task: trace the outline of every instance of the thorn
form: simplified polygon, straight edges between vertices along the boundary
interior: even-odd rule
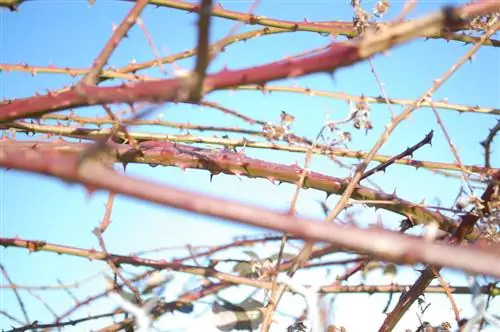
[[[233,174],[241,181],[242,181],[242,177],[241,176],[242,172],[240,171],[232,171]]]
[[[328,217],[329,212],[330,212],[327,203],[326,205],[326,200],[325,202],[321,201],[318,201],[321,206],[322,210],[326,217],[327,215]]]
[[[333,84],[335,84],[336,83],[334,73],[335,73],[334,69],[333,71],[327,72],[327,74],[331,79]]]
[[[97,187],[86,184],[84,187],[86,191],[86,198],[88,201],[97,190]]]

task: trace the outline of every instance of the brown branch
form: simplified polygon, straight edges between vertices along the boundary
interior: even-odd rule
[[[273,182],[277,181],[295,184],[299,180],[302,169],[296,165],[288,166],[247,157],[246,155],[227,151],[216,151],[163,141],[147,141],[140,144],[140,153],[136,150],[125,145],[108,145],[117,160],[125,164],[131,162],[179,167],[183,169],[191,168],[208,170],[213,176],[221,173],[252,178],[265,178]],[[375,202],[366,202],[366,205],[379,207],[400,214],[410,219],[416,224],[427,224],[431,222],[438,222],[441,229],[451,233],[456,227],[455,222],[438,212],[431,211],[422,206],[405,201],[392,194],[388,194],[366,187],[358,186],[351,198]],[[38,153],[49,154],[53,152],[78,153],[85,149],[89,144],[42,142],[28,142],[4,141],[0,146],[0,151],[17,151],[24,150],[29,153]],[[329,194],[341,194],[343,189],[342,179],[310,171],[307,176],[306,187],[323,191]],[[480,233],[472,233],[471,239],[476,238]],[[385,204],[388,200],[391,204]],[[379,200],[384,203],[378,204]]]
[[[237,12],[223,9],[220,3],[214,10],[212,14],[213,16],[242,22],[253,25],[257,24],[271,28],[281,29],[285,31],[305,31],[321,33],[327,33],[335,36],[339,35],[343,36],[352,37],[356,36],[356,32],[353,26],[352,22],[338,22],[333,21],[321,22],[309,22],[305,20],[301,22],[288,21],[269,18],[262,16]],[[436,39],[440,39],[460,41],[466,43],[473,43],[477,42],[479,38],[462,34],[453,33],[445,30],[442,30],[437,32],[424,34],[423,37]],[[177,0],[150,0],[150,4],[158,6],[162,6],[196,13],[197,5]],[[0,7],[5,7],[16,11],[18,7],[25,0],[0,0]],[[487,40],[484,45],[495,46],[500,46],[500,42],[496,40]],[[471,8],[466,12],[472,12],[476,10],[475,6],[468,5],[464,9]],[[454,29],[456,30],[464,29],[467,30],[473,28],[466,25]],[[392,21],[387,23],[377,23],[378,26],[384,26],[392,24]]]
[[[154,120],[143,120],[120,119],[121,124],[140,126],[160,126],[180,129],[183,130],[192,130],[204,132],[205,131],[215,131],[227,133],[237,133],[258,136],[263,136],[265,133],[259,130],[253,130],[236,127],[227,127],[203,125],[199,125],[190,123],[167,121],[158,119]],[[114,124],[116,121],[106,118],[97,117],[95,118],[83,117],[75,115],[47,114],[42,117],[42,119],[72,121],[81,124],[93,124],[100,127],[103,124]]]
[[[423,271],[420,276],[404,296],[402,296],[393,310],[386,318],[379,330],[380,332],[391,331],[395,326],[404,314],[413,303],[420,296],[433,280],[437,272],[441,270],[442,265],[436,264],[432,264]],[[460,244],[468,233],[472,232],[479,218],[479,214],[469,213],[461,217],[462,221],[458,229],[453,234],[448,243],[455,245]],[[485,202],[485,206],[487,206],[487,202],[490,200],[494,190],[496,183],[490,183],[481,198]],[[500,172],[498,172],[493,176],[493,180],[497,181],[500,180]]]
[[[197,55],[195,67],[193,75],[197,75],[196,76],[193,88],[191,92],[190,99],[198,102],[202,97],[204,93],[203,88],[204,81],[206,74],[206,72],[210,62],[209,45],[209,40],[212,6],[212,0],[201,0],[199,7],[198,34],[197,51]]]
[[[239,90],[246,91],[279,92],[286,92],[325,97],[335,99],[356,102],[363,101],[367,103],[375,103],[380,104],[387,103],[397,105],[410,105],[414,103],[414,100],[387,97],[383,96],[358,96],[340,92],[327,91],[308,88],[281,86],[243,85],[229,88],[227,89],[233,91]],[[170,63],[183,58],[196,54],[196,49],[177,54],[140,64],[135,64],[125,67],[119,71],[109,70],[103,70],[101,81],[111,78],[117,78],[135,81],[157,81],[158,79],[142,75],[128,74],[137,70],[148,68],[155,65],[159,60],[162,63]],[[72,76],[83,75],[89,71],[87,69],[69,68],[60,68],[53,66],[44,67],[42,66],[31,66],[27,64],[0,64],[0,71],[17,71],[30,73],[34,76],[39,73],[66,74]],[[434,106],[440,109],[456,111],[462,113],[474,113],[500,115],[500,109],[494,108],[456,104],[443,100],[441,101],[433,101]],[[247,32],[234,36],[234,41],[240,41],[271,33],[267,28],[264,29]],[[428,101],[423,101],[420,106],[423,107],[432,107]]]
[[[284,29],[291,31],[305,31],[321,33],[328,33],[332,35],[340,35],[350,37],[354,37],[357,35],[352,22],[336,22],[332,21],[324,22],[309,22],[305,20],[301,22],[297,21],[289,21],[270,18],[256,15],[237,12],[224,9],[220,6],[214,8],[212,15],[217,17],[244,22],[253,25],[257,24],[259,25]],[[196,12],[197,6],[184,1],[164,0],[151,0],[151,4],[173,8],[190,12]],[[448,40],[456,40],[471,43],[476,42],[478,38],[451,33],[441,30],[434,33],[423,33],[423,37],[432,38],[444,38]],[[475,10],[474,6],[465,6],[466,13]],[[491,45],[500,45],[499,41],[492,41]],[[383,23],[377,23],[377,25],[386,27],[387,25]],[[468,28],[465,24],[462,28]]]
[[[105,190],[162,205],[254,226],[292,234],[311,241],[326,242],[347,250],[372,255],[377,259],[399,263],[412,264],[418,262],[464,270],[468,272],[500,277],[500,265],[496,264],[500,256],[498,252],[472,246],[467,247],[429,242],[419,237],[399,234],[383,229],[362,229],[332,224],[319,223],[314,220],[296,217],[236,202],[229,201],[153,183],[122,175],[91,160],[79,165],[78,158],[72,155],[54,151],[41,152],[34,149],[25,151],[2,149],[0,153],[0,166],[57,177],[62,180],[84,184],[90,190]]]
[[[24,240],[17,238],[0,238],[0,245],[10,247],[26,248],[31,252],[41,251],[50,252],[72,256],[86,258],[92,260],[98,260],[113,264],[113,266],[127,265],[145,267],[150,267],[158,270],[165,269],[169,269],[180,272],[201,276],[213,277],[233,284],[238,284],[268,289],[272,286],[269,283],[221,272],[209,267],[192,266],[175,262],[168,262],[164,260],[156,260],[124,255],[111,254],[104,250],[100,252],[93,249],[83,249],[74,247],[52,244],[44,241],[28,240]],[[128,280],[121,278],[123,283],[129,285],[133,292],[137,292]]]
[[[480,5],[460,7],[454,11],[444,10],[420,19],[395,25],[377,34],[369,35],[358,42],[333,43],[328,49],[320,54],[298,59],[286,60],[235,71],[224,70],[216,74],[206,76],[206,88],[207,92],[223,89],[244,84],[264,84],[270,81],[279,79],[302,76],[322,72],[330,72],[336,69],[354,64],[399,44],[409,41],[426,32],[439,31],[448,25],[451,19],[462,16],[470,17],[487,13],[499,9],[500,4],[493,2],[481,2]],[[187,100],[187,90],[191,76],[182,78],[162,80],[153,82],[141,82],[110,87],[99,87],[84,85],[58,93],[51,92],[45,95],[9,101],[0,105],[0,123],[21,118],[34,117],[59,110],[97,104],[118,103],[132,103],[140,101],[158,102]]]
[[[155,140],[188,143],[198,143],[223,146],[233,149],[237,147],[267,149],[290,152],[303,153],[310,151],[315,154],[359,159],[365,158],[367,154],[360,151],[353,151],[346,149],[330,147],[326,145],[319,145],[315,148],[292,144],[284,145],[273,143],[254,141],[244,138],[240,139],[194,136],[190,134],[177,135],[173,134],[157,134],[132,132],[127,135],[117,133],[117,137],[125,142],[131,138],[141,142]],[[96,129],[67,127],[58,125],[52,126],[17,121],[0,125],[0,129],[14,129],[21,132],[30,133],[45,133],[68,137],[94,140],[104,137],[109,137],[110,129]],[[201,126],[186,124],[179,124],[154,120],[122,120],[123,123],[138,125],[142,124],[161,125],[199,130],[216,130],[245,133],[257,136],[266,136],[267,132],[254,131],[228,127]],[[420,168],[461,171],[460,166],[455,164],[430,161],[425,161],[406,158],[393,160],[393,163]],[[112,123],[112,120],[102,119],[86,120],[84,118],[60,115],[62,116],[46,116],[55,119],[69,119],[83,123]],[[498,168],[487,168],[475,165],[464,165],[463,167],[469,172],[473,173],[488,174],[495,172]],[[385,163],[394,158],[386,155],[375,155],[372,160]],[[298,140],[302,142],[306,140],[290,134],[282,138],[288,142]]]
[[[151,267],[156,270],[169,269],[180,272],[203,276],[209,276],[217,278],[226,283],[244,285],[266,289],[271,289],[273,285],[269,282],[256,280],[251,278],[241,277],[217,271],[211,267],[195,266],[181,264],[175,261],[169,262],[162,260],[158,260],[113,254],[104,251],[100,252],[93,249],[86,249],[54,244],[43,241],[31,240],[27,240],[16,238],[0,238],[0,245],[7,247],[27,248],[31,253],[41,251],[50,252],[72,256],[86,258],[91,260],[110,261],[117,265],[121,265],[125,264],[133,266]],[[398,285],[383,286],[375,285],[351,285],[347,286],[337,285],[331,286],[323,286],[319,289],[321,293],[348,293],[401,292],[409,286]],[[449,286],[451,292],[469,294],[470,290],[468,286],[458,287]],[[499,292],[498,288],[489,286],[485,286],[481,288],[481,293],[490,294],[495,294]],[[431,286],[425,291],[436,293],[446,293],[442,286]],[[314,250],[314,256],[318,257],[328,253],[328,251],[322,250]],[[284,270],[290,265],[286,263],[279,267],[279,270]]]

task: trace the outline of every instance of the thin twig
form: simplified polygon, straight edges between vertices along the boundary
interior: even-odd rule
[[[412,157],[413,153],[417,150],[423,146],[427,144],[432,144],[433,132],[434,131],[430,131],[420,142],[391,158],[385,162],[378,165],[370,170],[363,173],[361,177],[360,176],[360,181],[376,173],[381,171],[385,171],[387,167],[394,163],[397,160],[404,158],[408,156]]]
[[[491,152],[491,145],[496,135],[500,130],[500,119],[499,119],[496,124],[489,132],[485,140],[480,143],[484,148],[485,152],[485,167],[490,168],[491,166],[490,160]]]
[[[429,97],[428,100],[430,102],[432,110],[436,118],[438,123],[442,130],[448,144],[456,160],[462,171],[463,178],[467,184],[470,194],[473,194],[473,189],[469,180],[469,175],[470,175],[464,167],[458,152],[455,145],[454,145],[448,132],[437,110],[433,105]]]
[[[0,261],[0,270],[1,270],[4,277],[10,285],[19,304],[21,310],[23,314],[25,321],[26,324],[28,324],[32,321],[29,318],[26,308],[26,307],[17,289],[15,284],[12,281],[3,264]]]
[[[104,67],[112,54],[122,39],[136,22],[141,13],[148,3],[148,0],[137,0],[135,5],[122,22],[115,30],[112,36],[96,59],[90,71],[82,78],[81,83],[89,85],[95,85],[98,81],[98,79],[102,72],[103,67]]]

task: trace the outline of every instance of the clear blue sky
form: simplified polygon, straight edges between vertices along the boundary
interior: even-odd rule
[[[91,7],[87,1],[30,1],[21,6],[19,12],[0,11],[0,63],[82,68],[89,67],[111,34],[113,24],[119,24],[133,4],[122,1],[99,1]],[[3,238],[15,236],[86,248],[99,247],[91,231],[103,216],[107,194],[99,193],[87,199],[83,188],[36,175],[0,170],[0,227]],[[263,231],[120,197],[114,205],[111,225],[104,235],[109,252],[124,254],[164,246],[215,244],[228,242],[236,235],[259,234]],[[459,43],[421,40],[390,51],[388,55],[375,57],[374,65],[390,97],[413,99],[429,88],[433,80],[446,71],[469,48]],[[209,95],[208,99],[258,119],[279,123],[279,112],[283,110],[296,116],[297,121],[293,128],[297,134],[314,137],[328,112],[333,120],[344,118],[349,110],[346,103],[325,98],[279,93],[268,95],[252,92],[218,92]],[[217,176],[211,185],[206,171],[188,171],[187,176],[180,169],[129,165],[127,172],[184,188],[281,210],[287,209],[294,190],[292,185],[274,186],[267,180],[237,178],[224,175]],[[28,254],[24,249],[0,248],[0,258],[14,282],[23,285],[56,284],[57,279],[67,282],[82,279],[105,268],[105,264],[45,253]],[[434,100],[446,97],[453,103],[500,108],[500,67],[498,50],[486,46],[479,51],[473,63],[466,65],[434,96]],[[324,45],[329,39],[312,33],[300,32],[268,36],[228,46],[209,69],[214,72],[226,65],[230,68],[242,68],[272,61]],[[455,198],[460,182],[431,174],[427,171],[401,167],[391,167],[386,174],[372,177],[388,192],[395,190],[404,199],[447,205]],[[141,16],[162,56],[182,51],[196,46],[196,16],[185,12],[149,6]],[[421,108],[412,118],[401,125],[380,152],[386,154],[394,154],[419,141],[432,129],[436,132],[432,147],[426,146],[414,155],[417,159],[453,162],[453,157],[431,110]],[[479,144],[485,137],[485,130],[496,123],[495,116],[464,114],[444,110],[440,113],[465,164],[483,164],[483,151]],[[351,20],[353,13],[347,1],[273,1],[263,1],[256,14],[289,20]],[[322,90],[339,91],[359,95],[379,95],[380,91],[367,63],[337,71],[333,81],[325,75],[317,75],[276,84],[305,86]],[[377,314],[385,305],[386,296],[357,295],[349,297],[339,296],[335,318],[353,332],[380,323],[381,315]],[[75,81],[67,76],[40,74],[34,77],[26,73],[0,72],[0,98],[18,98],[65,86]],[[184,105],[168,105],[152,116],[162,113],[165,120],[229,126],[247,126],[240,121],[213,110]],[[115,67],[124,66],[133,59],[138,62],[153,59],[153,54],[140,28],[134,27],[109,61]],[[389,119],[387,106],[372,106],[373,130],[367,135],[348,126],[354,137],[350,149],[370,149]],[[324,199],[324,193],[308,189],[301,194],[298,207],[299,214],[320,219],[322,214],[317,200]],[[431,296],[432,305],[426,318],[433,323],[454,319],[445,296]],[[47,324],[54,319],[40,302],[26,292],[21,292],[31,318]],[[287,164],[297,161],[302,165],[304,156],[246,149],[250,156]],[[64,292],[39,292],[58,314],[73,306],[72,299]],[[314,157],[313,169],[329,175],[346,176],[346,172],[322,157]],[[397,227],[400,217],[369,210],[358,215],[362,224],[373,222],[377,214],[382,215],[388,227]],[[1,289],[0,308],[22,318],[12,291]],[[236,22],[214,18],[212,42],[226,36]],[[447,3],[440,1],[420,2],[412,17],[438,9]],[[88,283],[73,292],[82,299],[104,286],[100,280]],[[302,274],[303,279],[331,282],[338,271],[334,269],[331,277],[317,271]],[[247,11],[250,1],[221,1],[225,9]],[[82,308],[73,318],[82,317],[101,308],[113,309],[103,301],[100,307]],[[173,319],[182,323],[181,315],[168,316],[157,326],[164,330]],[[185,249],[151,256],[162,259],[186,254]],[[403,4],[392,0],[388,18],[395,17]],[[351,314],[366,305],[367,317],[362,322]],[[105,114],[98,108],[79,109],[79,115]],[[415,328],[415,314],[409,314],[402,328]],[[409,270],[403,273],[402,282],[411,282],[417,275]],[[458,297],[464,310],[470,314],[469,297]],[[463,275],[444,273],[453,282],[464,283]],[[184,68],[192,68],[194,58],[176,63]],[[7,329],[12,322],[2,316],[1,327]],[[493,154],[493,166],[500,167],[498,154]],[[381,283],[380,275],[374,275],[369,281]],[[177,280],[176,292],[187,277]],[[162,76],[159,71],[148,71],[149,75]],[[336,198],[332,196],[327,202],[333,206]],[[258,27],[240,27],[239,32]],[[162,132],[179,132],[161,127]],[[270,252],[277,252],[277,247],[267,247]],[[82,326],[67,331],[83,331]],[[374,1],[367,2],[365,7],[370,8]],[[493,305],[500,309],[498,298]],[[174,299],[174,291],[166,296]],[[295,312],[290,304],[286,309]]]

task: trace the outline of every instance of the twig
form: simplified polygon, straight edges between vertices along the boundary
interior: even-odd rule
[[[473,189],[469,180],[469,174],[463,166],[463,164],[460,157],[455,145],[454,145],[448,132],[437,110],[433,105],[430,97],[429,96],[428,101],[430,102],[432,110],[436,118],[438,123],[442,130],[448,144],[456,160],[462,171],[463,176],[471,194],[473,194]]]
[[[89,72],[82,78],[81,83],[89,85],[95,85],[98,81],[98,79],[102,72],[103,67],[105,66],[111,55],[117,47],[121,40],[135,23],[137,19],[149,1],[147,0],[137,0],[135,5],[115,31],[112,36],[98,56]]]
[[[116,116],[108,105],[102,105],[111,120],[113,121],[114,125],[114,129],[110,132],[110,136],[105,140],[108,141],[114,137],[116,133],[120,130],[122,131],[126,139],[131,146],[137,149],[137,143],[135,139],[131,136],[128,130],[125,125],[122,124],[120,119]],[[133,122],[133,118],[132,121],[130,122]]]
[[[500,119],[499,119],[496,124],[489,132],[485,140],[480,143],[484,148],[485,152],[485,163],[484,163],[487,168],[491,167],[490,161],[491,151],[491,145],[496,135],[500,130]]]
[[[432,282],[436,273],[440,271],[442,265],[438,264],[432,264],[427,267],[405,295],[400,298],[396,306],[391,313],[387,316],[379,330],[380,332],[391,331],[406,311],[413,303],[424,291],[427,286]],[[462,221],[458,229],[453,234],[448,243],[455,245],[461,243],[466,235],[474,229],[475,225],[479,218],[478,214],[469,213],[461,217]],[[486,204],[490,200],[493,193],[494,184],[490,183],[481,198]],[[495,181],[500,179],[500,172],[497,172],[494,176]]]
[[[420,142],[409,148],[397,155],[391,158],[385,162],[378,165],[370,170],[365,172],[360,178],[360,181],[376,173],[376,172],[385,171],[387,167],[394,163],[397,160],[404,158],[408,156],[412,157],[414,152],[426,144],[432,145],[433,131],[430,131]]]
[[[240,85],[242,86],[233,87],[227,90],[238,91],[253,91],[257,90],[265,93],[278,92],[285,92],[303,94],[310,96],[317,96],[340,100],[350,101],[355,103],[360,102],[365,102],[371,104],[380,104],[387,103],[385,96],[360,96],[339,92],[312,89],[307,87],[283,86],[267,85],[263,87],[256,85]],[[461,113],[475,113],[496,115],[500,115],[500,109],[484,107],[463,105],[450,103],[445,100],[440,101],[433,101],[435,107],[441,109],[460,112]],[[408,99],[392,98],[388,98],[389,103],[391,104],[406,106],[414,104],[417,101]],[[421,102],[420,107],[431,107],[430,103],[425,100]]]
[[[87,321],[95,320],[103,318],[107,318],[115,316],[118,313],[112,312],[103,314],[69,320],[65,322],[46,324],[40,323],[36,321],[30,324],[20,327],[4,331],[7,332],[22,332],[30,330],[45,329],[50,329],[59,328],[67,326],[74,326]]]
[[[368,60],[370,67],[378,86],[387,105],[391,115],[391,119],[395,117],[395,114],[392,108],[392,106],[389,98],[388,97],[383,84],[380,80],[373,64],[373,62],[371,58]]]
[[[104,259],[113,271],[114,275],[118,278],[130,289],[134,296],[137,303],[142,304],[143,302],[140,293],[136,287],[132,285],[132,283],[124,277],[120,271],[120,266],[115,263],[111,257],[108,252],[103,238],[101,233],[100,228],[95,228],[93,232],[97,238],[100,246],[103,252],[105,259]],[[117,287],[116,282],[115,283],[115,287]]]
[[[105,214],[102,220],[99,225],[99,230],[100,234],[104,233],[107,228],[111,222],[111,214],[115,196],[115,194],[111,192],[108,196],[108,201],[107,199]]]
[[[11,287],[18,302],[21,310],[23,314],[25,321],[26,324],[29,324],[30,320],[24,303],[15,285],[10,278],[9,273],[8,275],[7,271],[2,263],[0,263],[0,270],[1,270],[4,277],[11,286]]]
[[[58,285],[17,285],[16,283],[15,288],[18,290],[26,290],[49,291],[61,289],[77,288],[81,285],[99,276],[100,276],[101,272],[90,276],[78,281],[71,283],[63,284],[62,282],[58,282]],[[12,285],[0,285],[0,289],[13,289]]]
[[[312,145],[308,148],[305,159],[304,166],[302,170],[290,205],[289,212],[290,215],[295,215],[296,206],[300,192],[305,183],[306,179],[309,174],[309,165],[312,160],[312,152],[316,147],[323,132],[329,125],[333,126],[350,121],[353,115],[349,115],[347,118],[339,121],[329,121],[323,124]],[[282,296],[287,289],[287,284],[280,285],[280,287],[276,290],[276,275],[273,279],[273,287],[268,305],[266,307],[266,313],[262,324],[261,331],[265,332],[269,331],[271,324],[274,312]],[[299,253],[290,267],[287,273],[288,277],[292,277],[298,268],[307,260],[305,255]],[[287,239],[288,234],[284,233],[282,239],[276,263],[276,268],[280,265],[283,252]],[[306,243],[308,256],[310,255],[312,250],[312,244]]]
[[[433,267],[431,267],[435,275],[438,279],[449,300],[453,310],[455,317],[456,322],[459,323],[461,319],[460,318],[460,311],[453,297],[452,292],[450,287],[446,282],[439,271]]]
[[[463,56],[440,78],[434,82],[433,86],[420,97],[416,103],[408,107],[389,124],[368,154],[358,166],[355,173],[346,187],[342,196],[333,210],[328,216],[325,221],[330,222],[343,210],[349,198],[360,179],[365,169],[378,151],[386,141],[397,125],[407,118],[413,111],[419,107],[420,101],[424,100],[433,94],[437,89],[443,85],[446,80],[450,77],[481,47],[482,43],[480,42],[476,44]],[[481,41],[483,41],[490,36],[495,33],[500,24],[496,23],[485,35],[482,36]]]
[[[21,325],[24,323],[19,319],[15,317],[7,312],[2,310],[0,310],[0,315],[2,315],[15,322]]]

